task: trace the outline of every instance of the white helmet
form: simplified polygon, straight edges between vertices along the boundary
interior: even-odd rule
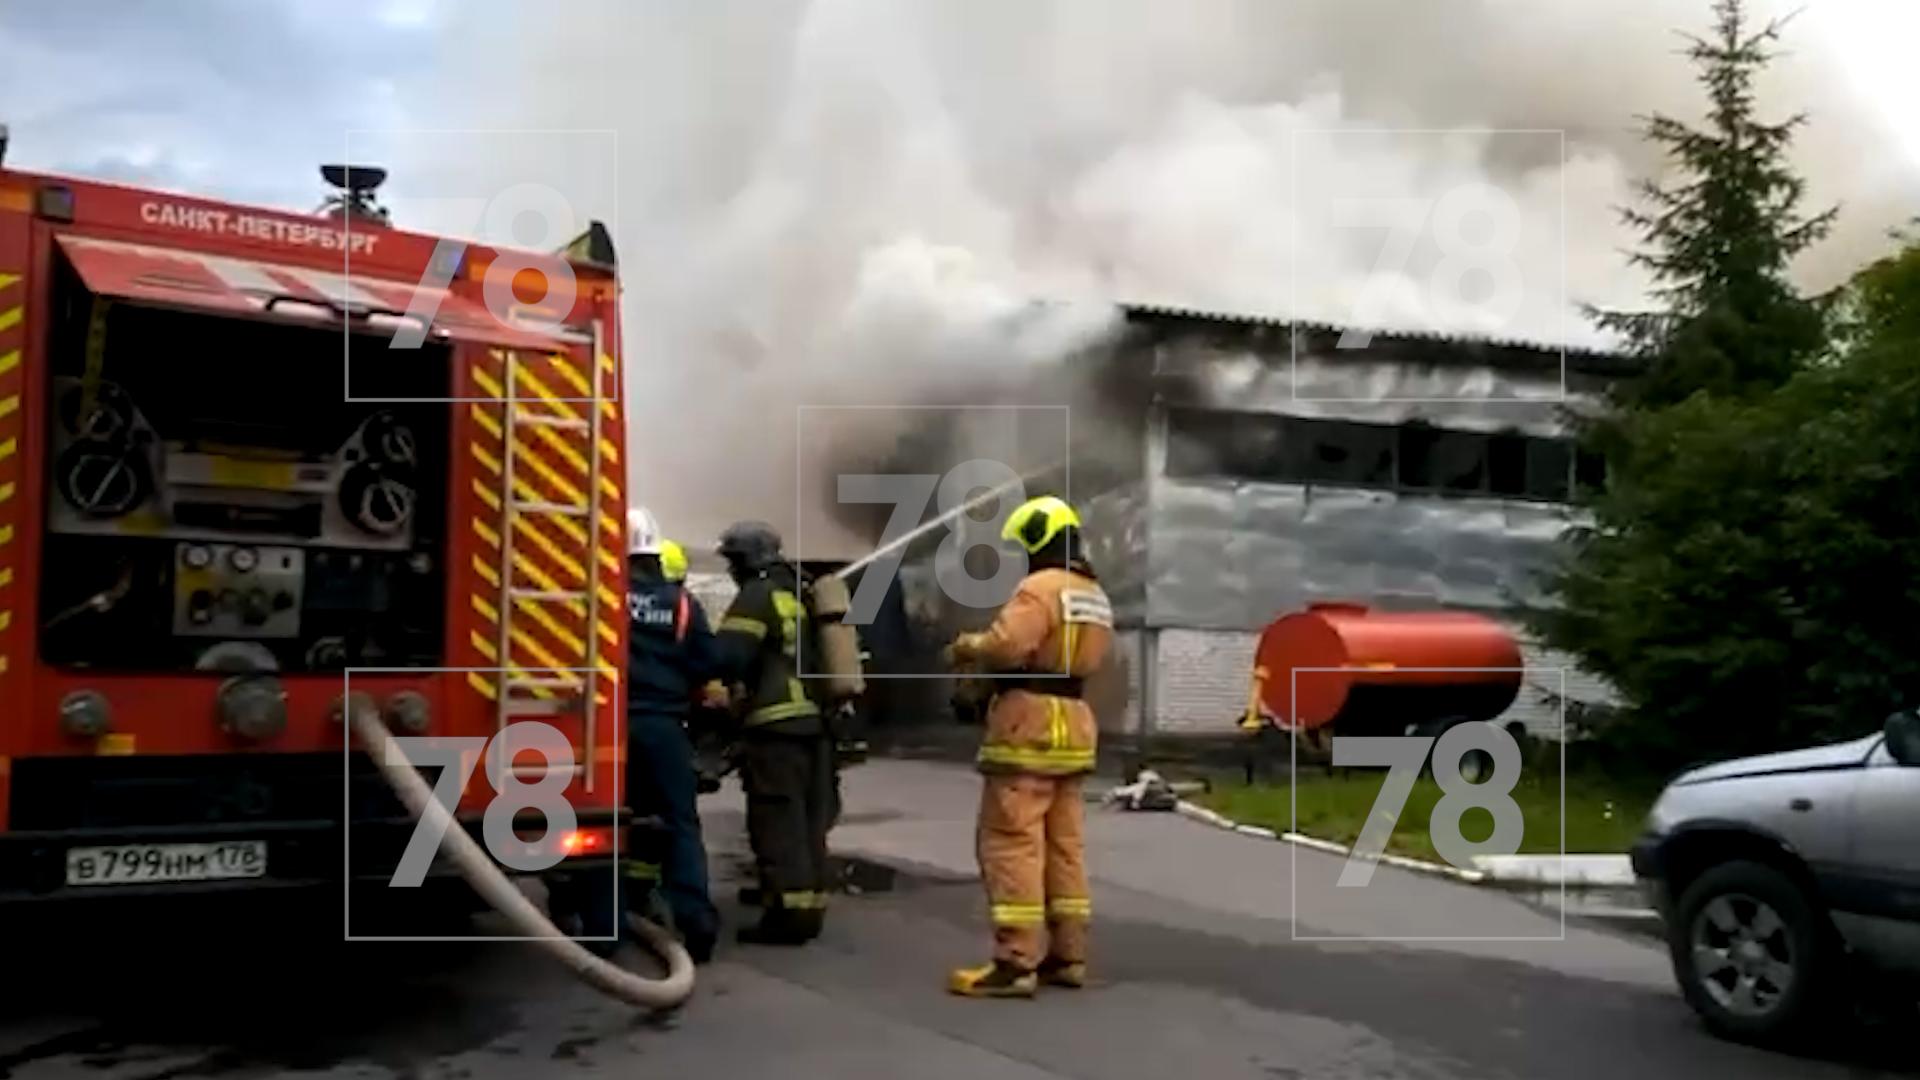
[[[662,538],[659,526],[651,512],[641,506],[628,510],[627,521],[628,525],[627,554],[631,556],[660,555]]]

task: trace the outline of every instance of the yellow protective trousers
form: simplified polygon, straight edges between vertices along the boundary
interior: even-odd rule
[[[1069,964],[1086,962],[1091,903],[1084,859],[1083,776],[1050,776],[1025,773],[986,774],[977,832],[978,858],[989,901],[994,933],[994,958],[1030,971],[1046,957]]]

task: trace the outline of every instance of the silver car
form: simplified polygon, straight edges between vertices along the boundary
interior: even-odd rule
[[[1675,975],[1687,1000],[1714,1031],[1732,1037],[1763,1042],[1799,1033],[1852,998],[1851,989],[1870,984],[1904,996],[1920,985],[1920,713],[1901,712],[1889,718],[1882,732],[1847,743],[1736,760],[1693,770],[1675,779],[1655,802],[1645,835],[1632,851],[1635,872],[1664,917]]]

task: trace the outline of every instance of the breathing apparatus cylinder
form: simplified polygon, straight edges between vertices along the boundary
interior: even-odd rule
[[[828,696],[837,701],[853,699],[865,691],[859,638],[855,627],[844,620],[850,608],[850,595],[844,579],[836,576],[824,576],[812,582],[810,610],[816,624],[816,637],[820,671],[826,678]]]

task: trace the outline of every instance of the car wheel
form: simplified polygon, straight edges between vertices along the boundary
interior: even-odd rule
[[[1684,891],[1667,932],[1675,974],[1688,1002],[1714,1032],[1738,1040],[1765,1042],[1787,1039],[1803,1031],[1830,1002],[1825,996],[1828,972],[1838,955],[1828,922],[1804,891],[1783,873],[1758,862],[1734,862],[1711,868]]]

